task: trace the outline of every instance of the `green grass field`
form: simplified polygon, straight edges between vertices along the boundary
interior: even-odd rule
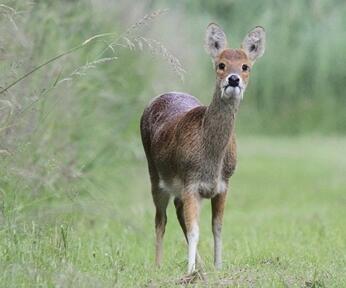
[[[206,287],[346,287],[346,80],[345,50],[346,4],[344,0],[277,1],[229,0],[178,1],[160,0],[131,1],[90,0],[2,0],[0,4],[0,287],[172,287],[186,272],[186,245],[171,204],[169,210],[164,249],[165,254],[163,268],[154,268],[154,206],[151,199],[148,173],[139,134],[139,117],[152,97],[166,91],[184,91],[196,96],[205,104],[210,103],[215,77],[211,62],[203,47],[206,26],[211,22],[217,22],[225,29],[231,47],[238,47],[247,31],[258,24],[265,27],[267,35],[266,52],[252,70],[251,80],[237,117],[239,155],[238,168],[232,179],[223,232],[223,271],[215,271],[213,265],[210,205],[204,200],[201,218],[200,253],[205,262],[206,279],[192,285]],[[80,47],[71,52],[23,78],[29,71],[74,47]]]
[[[240,137],[239,142],[239,165],[231,181],[231,187],[225,217],[223,237],[224,241],[222,271],[215,271],[212,264],[212,235],[210,225],[210,209],[208,201],[204,201],[201,218],[200,253],[206,264],[207,280],[194,283],[198,286],[216,287],[217,285],[247,287],[346,287],[346,281],[346,193],[346,138],[282,138]],[[25,187],[12,192],[1,186],[2,205],[0,239],[0,287],[171,287],[186,271],[186,247],[182,233],[175,217],[173,205],[169,207],[168,220],[164,248],[164,260],[162,269],[156,269],[153,264],[154,253],[154,210],[151,198],[144,154],[139,152],[136,161],[120,163],[114,169],[112,164],[95,166],[93,173],[80,176],[78,181],[72,181],[70,185],[64,185],[64,191],[56,190],[55,194],[47,193],[38,197],[24,193]]]

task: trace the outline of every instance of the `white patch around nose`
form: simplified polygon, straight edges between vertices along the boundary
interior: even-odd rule
[[[227,86],[224,91],[225,97],[226,98],[230,98],[235,97],[233,98],[238,98],[242,99],[241,91],[242,90],[238,87]]]
[[[233,74],[229,74],[223,81],[222,86],[222,97],[226,99],[230,99],[233,98],[237,100],[243,100],[244,84],[242,79],[239,75],[232,73]],[[232,75],[236,75],[239,79],[239,85],[235,87],[230,86],[229,83],[229,79]]]

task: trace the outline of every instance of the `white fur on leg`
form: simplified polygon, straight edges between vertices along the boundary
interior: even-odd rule
[[[191,231],[187,233],[188,243],[188,273],[192,273],[195,269],[195,264],[196,258],[197,248],[199,237],[199,228],[197,224],[194,224]]]
[[[215,223],[213,228],[214,242],[214,264],[217,270],[222,268],[222,246],[221,229],[221,225],[217,223]]]

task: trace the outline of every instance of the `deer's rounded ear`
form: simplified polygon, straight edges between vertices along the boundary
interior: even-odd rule
[[[219,55],[221,51],[225,49],[227,45],[227,41],[226,36],[224,32],[221,27],[214,23],[210,23],[207,28],[206,32],[205,43],[205,48],[206,50],[214,60]]]
[[[255,60],[263,55],[265,50],[265,43],[266,39],[265,35],[265,31],[263,27],[257,26],[246,35],[242,43],[242,47],[248,55],[249,59],[254,62]]]

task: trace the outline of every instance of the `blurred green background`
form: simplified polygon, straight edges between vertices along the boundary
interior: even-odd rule
[[[232,280],[231,285],[279,285],[317,287],[345,284],[345,256],[335,260],[335,253],[346,248],[344,228],[341,219],[345,216],[346,164],[345,138],[346,128],[346,3],[342,0],[278,0],[124,1],[98,0],[30,1],[0,1],[0,87],[4,88],[27,72],[55,56],[74,47],[80,48],[35,72],[0,95],[0,267],[3,287],[34,286],[120,286],[127,287],[148,285],[153,282],[165,286],[168,275],[180,275],[185,268],[185,246],[172,211],[170,217],[171,232],[168,236],[166,268],[157,274],[152,268],[153,248],[153,210],[145,159],[139,136],[139,119],[144,108],[153,97],[166,91],[184,91],[196,96],[205,104],[209,103],[214,87],[214,74],[211,62],[203,47],[205,29],[209,22],[216,22],[224,28],[231,47],[239,47],[245,33],[258,24],[266,28],[267,42],[265,55],[255,64],[247,91],[237,117],[237,134],[239,138],[239,168],[235,175],[229,210],[225,221],[233,225],[224,233],[232,242],[226,245],[226,269],[221,276]],[[211,233],[207,227],[201,243],[211,267]],[[251,230],[248,214],[257,219]],[[209,223],[208,214],[202,214],[203,223]],[[80,44],[98,34],[84,46]],[[273,266],[263,269],[263,262]],[[174,242],[180,240],[178,251]]]

